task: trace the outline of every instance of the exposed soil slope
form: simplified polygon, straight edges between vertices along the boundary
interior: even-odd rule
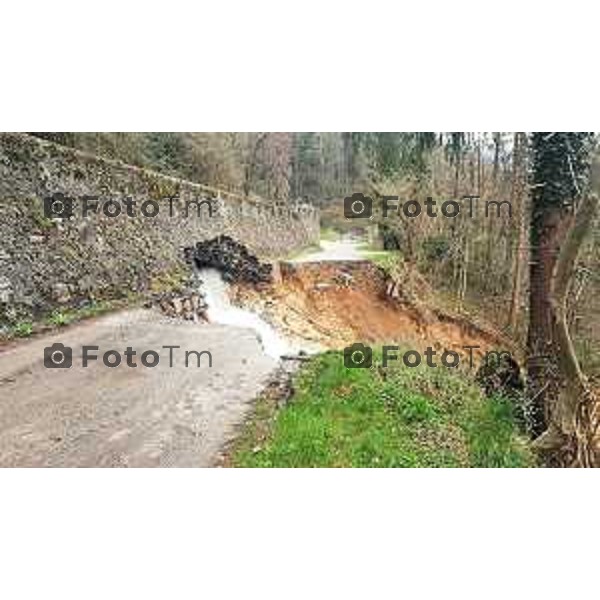
[[[472,352],[478,357],[489,350],[511,350],[511,343],[491,327],[476,325],[463,317],[406,301],[405,294],[395,298],[390,296],[390,281],[382,270],[368,261],[331,262],[282,264],[279,275],[274,283],[258,292],[248,287],[236,287],[236,300],[260,312],[287,335],[332,349],[339,349],[355,341],[370,344],[395,341],[420,351],[429,346],[437,349],[460,350],[467,346],[480,346]]]

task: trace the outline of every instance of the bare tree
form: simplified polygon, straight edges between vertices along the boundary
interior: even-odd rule
[[[525,133],[519,132],[514,134],[513,157],[512,186],[511,195],[516,217],[516,226],[518,231],[513,252],[512,277],[512,289],[508,323],[513,334],[517,328],[517,322],[521,307],[523,274],[526,257],[527,234],[525,212],[525,206],[527,193],[526,186],[527,168],[526,164],[527,156],[527,137]],[[496,173],[496,160],[493,167]]]

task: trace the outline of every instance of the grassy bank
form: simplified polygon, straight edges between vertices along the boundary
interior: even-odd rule
[[[342,352],[329,352],[314,358],[296,377],[294,398],[288,406],[279,410],[271,397],[259,399],[254,416],[249,420],[232,453],[231,464],[244,467],[514,467],[535,466],[525,439],[518,433],[511,404],[505,400],[484,398],[474,384],[461,374],[442,367],[436,369],[425,367],[415,369],[398,366],[383,368],[375,355],[372,369],[348,369],[344,367]]]

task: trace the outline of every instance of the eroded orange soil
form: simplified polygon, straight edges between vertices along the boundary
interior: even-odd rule
[[[288,336],[331,349],[340,349],[355,341],[370,344],[389,342],[398,343],[405,348],[422,352],[429,346],[437,350],[445,349],[465,352],[466,346],[478,346],[472,353],[479,360],[485,352],[493,350],[511,350],[511,343],[490,326],[477,325],[463,317],[431,308],[427,303],[408,300],[409,294],[403,294],[401,281],[396,287],[395,298],[391,296],[392,283],[382,270],[368,261],[349,262],[328,262],[297,264],[282,263],[275,283],[260,290],[237,288],[235,292],[236,301],[259,312]]]

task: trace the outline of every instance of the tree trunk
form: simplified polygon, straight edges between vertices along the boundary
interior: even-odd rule
[[[529,423],[532,434],[537,436],[546,431],[554,402],[558,401],[560,377],[553,337],[552,282],[561,244],[572,220],[572,206],[586,184],[589,165],[589,143],[591,136],[585,133],[534,133],[532,137],[533,182],[532,195],[529,312],[529,324],[527,345],[528,353],[527,373],[528,377]]]
[[[551,302],[556,350],[562,383],[558,400],[552,410],[548,429],[536,442],[535,446],[540,450],[547,452],[560,452],[562,463],[569,466],[593,467],[596,463],[595,448],[595,441],[598,424],[597,402],[580,367],[569,331],[568,320],[567,300],[575,265],[582,245],[591,227],[598,205],[598,198],[594,192],[584,198],[577,213],[574,224],[570,230],[562,247],[554,276]]]
[[[462,307],[464,302],[466,295],[468,283],[469,255],[469,237],[468,231],[464,238],[463,262],[462,269],[461,279],[459,293],[459,301]]]
[[[526,134],[517,132],[514,137],[512,185],[512,202],[515,209],[517,221],[516,225],[518,232],[516,240],[516,246],[513,252],[512,279],[512,290],[508,324],[514,335],[517,329],[518,316],[521,309],[523,273],[526,256],[525,251],[527,240],[525,213],[526,191],[526,151],[527,138]]]

